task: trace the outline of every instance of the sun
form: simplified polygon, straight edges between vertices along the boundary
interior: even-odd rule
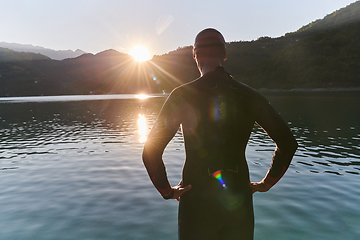
[[[146,47],[142,46],[138,45],[140,46],[136,46],[131,49],[130,55],[133,56],[134,59],[139,62],[146,61],[150,59],[150,54]]]

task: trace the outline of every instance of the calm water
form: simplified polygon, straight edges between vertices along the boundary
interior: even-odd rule
[[[154,122],[164,99],[159,97],[140,100],[131,95],[122,95],[115,97],[61,97],[0,99],[0,239],[177,239],[177,201],[164,201],[151,184],[141,160],[143,142]],[[290,126],[300,145],[292,164],[283,179],[267,193],[254,193],[255,220],[255,239],[360,239],[360,92],[332,93],[270,93],[268,98]],[[252,181],[262,180],[270,164],[274,144],[261,130],[255,127],[247,151],[247,156]],[[164,157],[171,183],[175,185],[179,181],[184,157],[183,137],[178,133],[166,149]]]

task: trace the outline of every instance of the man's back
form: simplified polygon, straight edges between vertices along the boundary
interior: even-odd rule
[[[239,173],[242,177],[244,184],[248,185],[249,180],[248,175],[248,170],[245,158],[245,149],[252,129],[255,122],[256,114],[259,110],[260,103],[263,99],[254,90],[234,79],[220,67],[214,71],[207,73],[202,77],[188,84],[182,86],[174,90],[167,102],[167,108],[162,111],[169,111],[169,115],[164,113],[164,117],[171,116],[172,119],[177,118],[175,121],[181,124],[185,142],[186,159],[183,178],[184,184],[191,183],[196,188],[197,182],[201,182],[205,178],[217,171],[222,170],[228,170]]]
[[[192,190],[183,196],[180,201],[179,214],[179,232],[181,239],[199,239],[199,237],[209,239],[222,239],[241,236],[245,239],[252,239],[253,229],[253,215],[251,190],[249,184],[249,173],[245,157],[245,148],[255,121],[257,111],[259,111],[257,102],[262,100],[254,90],[236,81],[219,66],[215,71],[206,74],[200,78],[173,91],[163,110],[164,119],[158,118],[163,122],[173,121],[176,115],[176,122],[181,124],[185,143],[186,159],[183,171],[183,185],[192,184]],[[173,116],[167,120],[166,116]],[[238,222],[242,222],[241,227]]]

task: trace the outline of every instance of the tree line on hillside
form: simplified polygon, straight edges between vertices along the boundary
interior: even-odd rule
[[[319,19],[308,24],[302,27],[295,32],[288,34],[299,36],[305,36],[313,33],[320,32],[324,30],[342,26],[347,24],[356,22],[360,20],[360,1],[355,1],[357,2],[352,3],[346,7],[340,9],[333,12],[333,13],[329,14],[322,19]]]
[[[159,92],[157,84],[148,81],[148,77],[144,75],[142,69],[139,64],[135,62],[131,56],[120,53],[114,50],[107,50],[96,55],[90,54],[85,54],[76,58],[59,61],[48,59],[34,60],[30,61],[26,60],[18,61],[0,62],[0,96],[23,96],[46,95],[88,94],[107,94],[143,92]]]
[[[1,48],[0,46],[0,63],[3,62],[25,61],[38,60],[50,59],[50,58],[41,54],[29,52],[20,52],[16,51],[6,48]]]
[[[297,88],[337,88],[360,87],[360,21],[339,28],[335,28],[311,35],[294,42],[282,49],[274,52],[268,57],[263,59],[261,63],[243,74],[244,81],[257,88],[280,88],[284,89]]]

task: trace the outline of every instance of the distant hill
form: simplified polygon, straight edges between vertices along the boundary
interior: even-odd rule
[[[277,38],[261,37],[257,41],[247,42],[233,42],[229,44],[227,48],[228,54],[228,60],[225,64],[227,69],[239,80],[248,84],[256,88],[284,89],[301,88],[343,88],[360,87],[360,1],[358,1],[328,15],[321,20],[317,20],[305,26],[294,32],[285,34],[285,36]]]
[[[54,50],[42,47],[30,45],[31,44],[24,44],[12,43],[0,42],[0,47],[3,48],[7,48],[16,51],[22,52],[26,52],[39,53],[49,57],[50,58],[56,60],[62,60],[68,58],[72,58],[77,57],[87,52],[85,52],[79,49],[75,51],[69,50]]]
[[[0,62],[22,61],[41,60],[50,60],[50,58],[41,54],[29,52],[19,52],[6,48],[1,48],[0,46]]]
[[[345,7],[335,11],[333,13],[329,14],[322,19],[319,19],[308,24],[291,34],[296,35],[306,35],[322,31],[333,28],[337,28],[350,23],[354,23],[360,20],[360,0]]]
[[[261,88],[342,88],[360,87],[360,20],[356,22],[347,24],[340,27],[329,28],[319,32],[316,32],[301,39],[297,39],[289,45],[273,53],[248,73],[252,77],[250,78],[256,87]]]
[[[301,28],[297,31],[290,33],[278,38],[262,37],[255,41],[247,42],[235,42],[227,43],[227,60],[224,68],[238,80],[258,89],[331,88],[360,88],[360,0],[325,17]],[[192,46],[186,46],[160,56],[154,56],[152,60],[141,63],[135,62],[131,56],[112,50],[108,50],[95,54],[84,54],[80,56],[59,61],[50,59],[43,55],[31,53],[20,53],[7,49],[0,49],[0,96],[24,96],[47,95],[85,94],[144,93],[169,92],[175,87],[199,77],[199,73],[192,57]]]
[[[95,55],[91,54],[84,54],[76,58],[67,59],[60,61],[45,59],[22,61],[0,62],[0,96],[26,96],[49,95],[86,94],[104,94],[127,93],[142,92],[147,93],[154,92],[162,92],[158,85],[143,71],[152,71],[144,68],[149,64],[145,63],[140,65],[129,55],[120,53],[114,50],[107,50]]]

